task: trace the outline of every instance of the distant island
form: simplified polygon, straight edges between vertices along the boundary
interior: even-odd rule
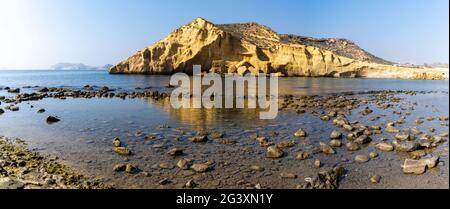
[[[55,70],[107,70],[111,68],[113,66],[109,64],[108,64],[99,67],[91,66],[80,63],[58,63],[50,67]]]

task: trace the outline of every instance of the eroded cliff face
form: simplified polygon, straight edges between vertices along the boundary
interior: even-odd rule
[[[255,23],[216,25],[201,18],[198,18],[192,22],[179,28],[164,39],[138,52],[110,69],[111,74],[164,74],[168,75],[180,72],[192,73],[193,65],[201,65],[203,71],[221,73],[255,74],[260,73],[274,73],[285,76],[318,76],[355,77],[377,75],[385,69],[391,71],[404,70],[404,68],[397,67],[386,61],[372,55],[359,48],[352,42],[342,39],[315,39],[289,35],[280,35],[268,28]],[[422,71],[416,78],[424,76]],[[443,73],[439,72],[434,78],[438,77]]]

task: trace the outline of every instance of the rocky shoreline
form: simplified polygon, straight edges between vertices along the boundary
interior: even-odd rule
[[[26,147],[26,143],[22,140],[18,139],[12,140],[0,136],[0,189],[110,189],[112,187],[97,180],[87,178],[70,168],[57,162],[57,157],[50,157],[46,158],[40,155],[39,153],[30,151]]]
[[[282,112],[292,113],[292,117],[300,117],[305,114],[310,114],[335,128],[329,131],[329,138],[305,148],[297,148],[313,134],[303,127],[298,127],[294,132],[278,131],[263,134],[259,133],[245,134],[248,130],[242,130],[242,134],[236,136],[221,132],[200,131],[190,135],[181,134],[171,146],[158,144],[152,146],[156,149],[165,149],[165,155],[171,158],[173,162],[161,162],[151,168],[159,173],[164,170],[186,173],[187,177],[184,182],[174,182],[175,176],[168,177],[154,176],[155,188],[211,188],[201,184],[205,180],[213,181],[221,176],[218,172],[231,166],[225,160],[212,155],[207,159],[190,159],[184,156],[191,151],[177,147],[188,144],[202,146],[212,143],[234,147],[244,136],[247,146],[236,152],[251,153],[255,150],[266,162],[252,165],[243,171],[273,178],[273,182],[259,183],[235,179],[240,188],[274,188],[269,185],[286,181],[295,180],[291,188],[308,189],[335,189],[340,187],[340,181],[347,176],[353,167],[373,162],[383,163],[380,159],[385,155],[401,155],[401,164],[398,168],[406,175],[422,175],[429,171],[445,165],[441,158],[448,158],[448,147],[442,147],[448,140],[448,131],[437,133],[435,127],[429,127],[426,131],[421,125],[428,122],[439,121],[444,130],[448,130],[448,114],[438,117],[425,115],[411,118],[417,103],[407,101],[402,97],[439,93],[448,94],[448,92],[402,91],[365,91],[363,92],[351,92],[319,96],[305,96],[283,95],[280,99],[280,108]],[[3,157],[0,166],[1,184],[9,188],[110,188],[102,183],[89,181],[65,167],[53,161],[48,161],[29,151],[8,139],[2,138],[0,142]],[[119,98],[123,99],[148,98],[156,101],[169,99],[170,88],[159,91],[149,88],[137,89],[133,91],[120,91],[105,87],[85,86],[81,89],[56,88],[42,87],[31,93],[21,93],[20,89],[4,89],[16,95],[12,97],[0,97],[0,102],[6,103],[5,110],[0,109],[0,115],[20,110],[15,106],[20,103],[50,98],[58,99],[75,98]],[[301,174],[280,168],[267,168],[269,162],[280,162],[284,160],[296,162],[311,162],[310,170],[314,173],[300,180]],[[148,177],[156,174],[127,160],[127,162],[110,165],[113,172]],[[119,138],[111,139],[111,149],[118,155],[127,158],[136,152]],[[376,185],[383,181],[387,174],[377,173],[367,177],[367,182]],[[399,119],[382,122],[376,122],[388,116],[383,114],[377,114],[378,110],[388,111]],[[181,133],[167,124],[161,124],[160,129]],[[47,118],[47,123],[56,123],[61,119],[56,116]],[[148,134],[144,140],[157,141],[158,137]],[[29,170],[40,171],[39,175],[28,176]],[[325,163],[330,159],[338,159],[333,164]],[[351,120],[356,115],[365,119]],[[199,180],[190,176],[204,176]],[[412,120],[414,125],[405,127],[404,124],[411,124]],[[57,170],[47,170],[55,166]],[[234,179],[225,175],[224,179]],[[231,188],[225,184],[223,188]],[[46,110],[41,108],[38,113]],[[212,177],[210,173],[218,176]]]

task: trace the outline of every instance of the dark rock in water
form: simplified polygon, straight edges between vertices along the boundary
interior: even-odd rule
[[[46,120],[48,124],[49,123],[50,124],[55,123],[60,121],[60,119],[58,117],[54,116],[48,116]]]
[[[11,111],[19,111],[19,107],[15,106],[10,106],[9,109]]]
[[[20,93],[20,88],[15,88],[7,90],[8,93]]]
[[[327,171],[322,171],[312,178],[306,178],[305,180],[306,182],[299,185],[297,188],[302,189],[338,189],[339,187],[339,182],[341,178],[344,174],[345,173],[345,169],[341,167],[337,167]]]
[[[45,87],[41,89],[37,92],[45,93],[50,91],[49,90],[49,89]]]
[[[84,90],[91,91],[95,89],[89,85],[87,85],[83,87]]]
[[[0,115],[4,113],[5,112],[1,107],[0,110]]]
[[[373,109],[372,111],[369,107],[367,107],[362,111],[362,115],[364,115],[365,116],[370,114],[373,113]]]

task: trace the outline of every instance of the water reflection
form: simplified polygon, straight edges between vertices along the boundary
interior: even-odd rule
[[[210,109],[202,108],[184,108],[176,109],[171,106],[169,99],[165,99],[160,101],[155,102],[154,100],[149,99],[145,102],[147,102],[149,106],[158,108],[164,110],[172,120],[176,121],[182,124],[191,126],[194,130],[202,130],[214,127],[218,127],[223,129],[232,126],[237,126],[240,122],[245,121],[250,122],[246,125],[259,126],[264,126],[269,124],[272,122],[265,120],[259,120],[260,112],[265,110],[258,108],[254,109],[250,108],[237,109],[239,108],[227,109],[223,108],[223,109],[214,108]],[[245,103],[247,103],[249,99],[245,99]]]

